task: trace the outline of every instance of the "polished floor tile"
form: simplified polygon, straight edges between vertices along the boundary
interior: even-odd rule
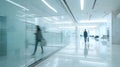
[[[83,40],[80,40],[76,45],[75,42],[72,42],[67,46],[58,52],[54,55],[42,62],[35,66],[38,67],[110,67],[111,65],[110,66],[111,60],[111,55],[110,46],[107,45],[111,45],[106,41],[96,41],[93,39],[92,39],[85,45]]]

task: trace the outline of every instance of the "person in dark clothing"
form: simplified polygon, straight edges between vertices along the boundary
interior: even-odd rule
[[[41,42],[43,38],[41,30],[39,26],[37,24],[36,29],[35,37],[36,37],[35,43],[35,47],[34,51],[32,55],[35,55],[37,48],[39,41],[40,43],[40,44],[42,52],[43,54],[43,47],[41,43]]]
[[[85,45],[87,40],[88,34],[86,30],[85,28],[84,33],[84,37]]]

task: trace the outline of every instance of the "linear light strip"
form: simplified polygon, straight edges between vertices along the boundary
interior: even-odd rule
[[[56,10],[44,0],[41,1],[44,3],[51,9],[55,12],[57,13],[57,10]]]
[[[79,22],[107,22],[107,20],[82,20]]]
[[[51,17],[55,20],[60,20],[56,17]]]
[[[84,10],[84,0],[80,0],[81,10]]]
[[[25,7],[21,5],[10,0],[5,0],[8,2],[21,8],[28,11],[30,10]]]
[[[96,28],[98,26],[79,26],[79,28]]]
[[[52,21],[52,19],[45,17],[43,17],[45,20]]]

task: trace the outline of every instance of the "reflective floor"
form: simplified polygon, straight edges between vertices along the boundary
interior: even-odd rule
[[[84,39],[80,39],[76,45],[75,42],[70,42],[70,44],[55,54],[49,58],[45,60],[37,65],[35,66],[38,67],[110,67],[111,65],[111,50],[110,45],[108,41],[102,40],[99,41],[92,38],[91,38],[89,42],[87,42],[86,46],[85,44],[83,40]]]

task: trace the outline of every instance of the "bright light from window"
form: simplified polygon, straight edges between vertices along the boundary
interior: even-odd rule
[[[39,23],[38,19],[39,20],[40,19],[36,18],[35,19],[35,25],[38,25]]]
[[[51,9],[55,12],[57,13],[57,10],[56,10],[44,0],[41,1],[44,3]]]
[[[80,20],[80,22],[87,22],[85,23],[90,22],[107,22],[107,20]]]
[[[79,28],[96,28],[98,26],[79,26]]]
[[[45,17],[43,17],[44,19],[48,21],[52,21],[52,19]]]
[[[60,20],[56,17],[51,17],[55,20]]]
[[[84,0],[80,0],[81,11],[82,10],[84,10]]]
[[[47,28],[46,31],[53,32],[57,32],[55,33],[60,32],[61,32],[61,30],[57,28]]]
[[[57,22],[52,23],[54,24],[72,24],[72,22],[68,21],[61,21]]]
[[[75,27],[74,26],[64,27],[66,26],[62,27],[58,27],[61,29],[75,29]]]
[[[33,22],[33,21],[23,19],[19,19],[19,20],[27,23],[31,23],[36,24],[34,23]]]
[[[21,5],[10,0],[5,0],[10,3],[23,9],[28,11],[30,10],[25,7]]]

